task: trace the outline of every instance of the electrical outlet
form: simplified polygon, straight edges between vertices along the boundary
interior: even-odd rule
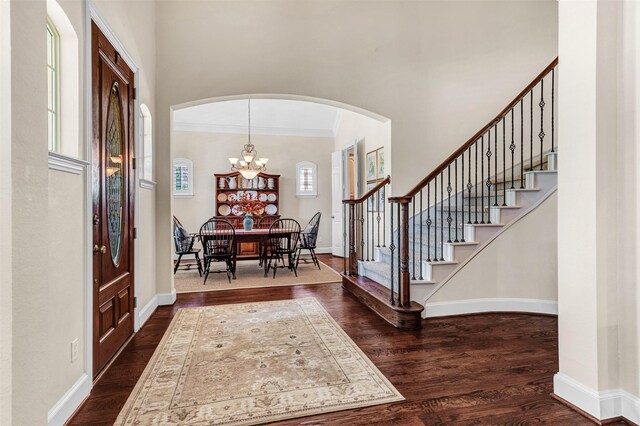
[[[71,361],[72,363],[76,361],[78,357],[78,340],[77,338],[71,342]]]

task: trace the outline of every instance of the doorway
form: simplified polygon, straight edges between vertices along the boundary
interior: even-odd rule
[[[94,377],[98,375],[133,333],[134,321],[134,175],[134,73],[96,24],[92,22],[92,122],[93,128],[92,149],[93,259],[93,369]]]
[[[355,140],[353,144],[346,147],[340,151],[336,151],[332,155],[332,254],[335,256],[345,257],[345,235],[344,212],[342,204],[342,199],[357,198],[360,193],[360,176],[359,146],[364,142]]]

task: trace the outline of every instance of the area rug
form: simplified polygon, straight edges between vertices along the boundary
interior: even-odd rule
[[[180,309],[177,313],[117,419],[115,425],[249,425],[398,401],[405,399],[399,393],[329,315],[315,298],[212,306]]]
[[[210,273],[207,282],[203,285],[204,279],[200,277],[194,265],[191,270],[179,270],[174,277],[174,284],[177,293],[185,293],[237,289],[282,286],[286,286],[298,284],[319,284],[341,282],[341,276],[334,270],[322,262],[320,271],[313,263],[299,263],[297,278],[293,272],[286,269],[279,269],[274,280],[272,271],[268,277],[264,277],[264,270],[257,260],[237,261],[236,279],[229,283],[226,273]],[[212,264],[212,268],[222,269],[224,264]]]

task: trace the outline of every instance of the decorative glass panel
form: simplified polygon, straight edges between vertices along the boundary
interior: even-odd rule
[[[118,267],[123,230],[123,207],[124,195],[123,154],[122,119],[120,97],[117,83],[114,83],[111,90],[106,125],[106,203],[108,227],[108,235],[111,255],[114,265]]]

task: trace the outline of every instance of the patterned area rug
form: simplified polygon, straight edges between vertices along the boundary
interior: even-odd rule
[[[264,270],[257,260],[244,260],[237,263],[236,279],[229,284],[226,273],[211,273],[208,278],[206,284],[203,284],[204,280],[199,275],[194,265],[191,270],[179,270],[174,276],[174,284],[177,293],[185,293],[234,289],[286,286],[300,284],[320,284],[341,282],[340,274],[325,264],[321,262],[321,270],[311,263],[299,263],[297,278],[292,271],[279,269],[274,280],[272,271],[268,277],[264,277]],[[214,264],[211,270],[222,269],[221,264]]]
[[[248,425],[380,404],[404,399],[314,298],[179,309],[176,315],[116,421],[115,425]]]

